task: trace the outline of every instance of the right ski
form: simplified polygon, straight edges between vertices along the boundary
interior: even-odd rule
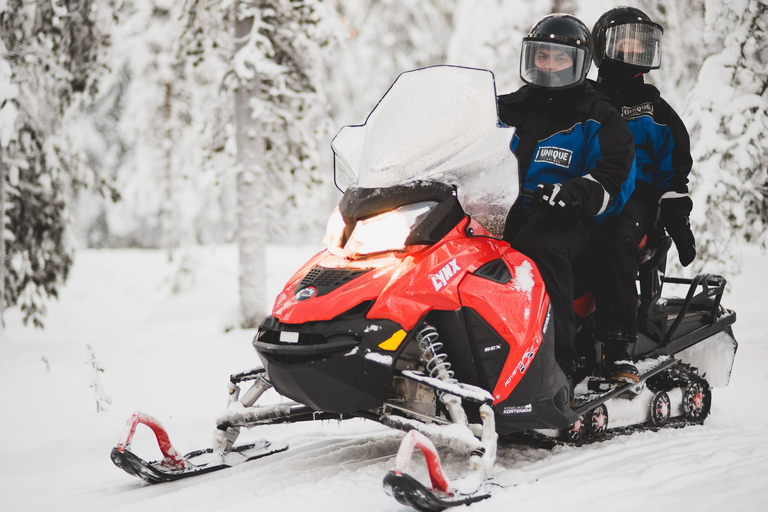
[[[383,480],[385,491],[403,505],[410,506],[420,511],[427,512],[438,512],[450,507],[469,504],[489,498],[491,494],[481,489],[469,494],[465,494],[455,490],[450,494],[436,490],[429,489],[414,478],[407,474],[399,474],[394,471],[389,471]]]

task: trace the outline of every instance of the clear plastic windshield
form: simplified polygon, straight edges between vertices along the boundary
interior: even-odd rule
[[[439,181],[454,186],[463,209],[495,236],[502,236],[505,217],[517,197],[519,189],[517,160],[509,147],[515,129],[499,124],[494,77],[490,71],[450,66],[435,66],[401,74],[362,125],[343,127],[331,142],[335,157],[335,181],[342,193],[351,187],[380,188],[426,180]]]

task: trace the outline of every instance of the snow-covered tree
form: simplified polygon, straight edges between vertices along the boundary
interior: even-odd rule
[[[506,2],[502,0],[459,0],[454,17],[454,26],[449,47],[447,63],[489,69],[495,74],[497,92],[501,94],[511,92],[523,85],[519,77],[519,62],[522,39],[537,20],[552,12],[553,6],[551,2]],[[484,30],[477,29],[482,26]]]
[[[241,311],[244,327],[256,326],[267,310],[264,289],[266,279],[265,258],[265,244],[274,239],[285,225],[281,219],[302,201],[311,201],[313,189],[323,181],[319,173],[318,133],[327,133],[327,109],[318,63],[322,62],[319,48],[329,39],[322,18],[329,15],[322,3],[314,0],[261,0],[254,2],[239,2],[235,23],[237,42],[230,87],[235,89],[235,114],[237,122],[238,224],[238,243],[240,251],[240,277]]]
[[[0,3],[0,23],[2,42],[0,46],[0,96],[3,102],[0,113],[0,127],[3,163],[6,171],[5,196],[5,223],[4,297],[6,306],[20,305],[26,321],[42,326],[46,298],[56,297],[60,286],[66,280],[72,261],[72,252],[67,240],[67,200],[71,192],[83,184],[96,183],[102,185],[67,136],[68,114],[77,102],[95,89],[98,51],[104,43],[97,29],[96,5],[90,0],[51,2],[26,2],[19,0],[8,0]]]
[[[400,73],[413,69],[446,63],[448,47],[453,29],[453,18],[457,0],[433,0],[428,2],[405,0],[336,0],[339,20],[345,33],[344,39],[328,61],[330,66],[327,80],[328,92],[333,108],[333,117],[337,124],[336,129],[345,124],[360,124]]]
[[[115,22],[110,28],[110,38],[120,42],[111,48],[106,59],[109,71],[102,81],[98,98],[82,116],[81,139],[92,159],[117,182],[122,199],[116,206],[103,201],[94,205],[92,198],[80,202],[78,238],[91,247],[118,246],[165,247],[170,258],[179,244],[231,241],[233,229],[222,218],[228,216],[227,205],[216,202],[223,190],[221,175],[210,163],[220,152],[210,149],[210,143],[218,144],[221,137],[210,137],[211,126],[226,102],[220,93],[221,83],[227,64],[225,60],[200,59],[199,37],[193,35],[197,27],[185,18],[184,3],[171,0],[155,0],[151,2],[124,0],[113,11]]]
[[[768,3],[764,0],[706,0],[706,28],[703,41],[708,54],[699,72],[697,82],[688,99],[687,113],[691,121],[695,169],[691,181],[694,198],[695,230],[698,235],[699,253],[705,261],[718,261],[722,268],[735,271],[740,260],[738,247],[740,241],[759,244],[765,248],[767,243],[768,211],[768,36]]]

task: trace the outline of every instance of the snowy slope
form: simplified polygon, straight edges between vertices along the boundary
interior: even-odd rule
[[[128,417],[136,409],[152,414],[165,425],[180,452],[208,446],[214,418],[225,408],[228,374],[255,366],[258,358],[250,344],[255,331],[234,330],[237,308],[237,255],[235,246],[189,248],[171,264],[162,252],[137,250],[79,251],[70,280],[57,303],[51,303],[45,331],[21,327],[17,311],[6,312],[6,331],[0,339],[0,511],[101,511],[124,510],[161,511],[287,511],[312,507],[312,511],[402,511],[406,509],[384,494],[380,481],[391,465],[401,434],[364,420],[268,427],[245,432],[240,438],[285,440],[292,446],[288,452],[187,481],[149,486],[115,468],[108,457]],[[723,304],[739,314],[734,330],[740,345],[730,386],[713,391],[713,412],[703,426],[628,436],[581,448],[563,447],[551,451],[513,447],[500,449],[495,481],[512,487],[498,488],[493,499],[470,506],[471,511],[520,510],[654,510],[741,511],[768,510],[768,413],[760,394],[768,387],[768,340],[761,316],[768,301],[766,257],[751,249],[745,252],[744,274],[731,279]],[[275,297],[285,280],[318,248],[314,247],[269,247],[269,295]],[[138,431],[133,449],[150,460],[158,456],[149,430]],[[461,463],[446,451],[448,474],[461,468]],[[97,402],[107,409],[97,413]]]

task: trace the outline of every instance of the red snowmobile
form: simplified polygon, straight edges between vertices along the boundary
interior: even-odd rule
[[[726,281],[717,275],[700,275],[693,279],[673,279],[663,276],[669,237],[652,237],[641,272],[640,339],[636,346],[640,384],[614,383],[601,378],[600,348],[593,341],[589,294],[575,303],[582,320],[577,342],[588,364],[574,397],[554,357],[554,329],[548,297],[536,265],[500,239],[506,215],[519,193],[517,163],[509,148],[514,129],[499,124],[493,75],[485,70],[440,66],[402,73],[362,125],[344,127],[333,140],[336,185],[344,194],[331,217],[324,242],[327,248],[308,261],[287,283],[253,342],[263,367],[231,376],[229,409],[217,419],[214,447],[182,456],[173,449],[162,425],[140,412],[130,419],[111,458],[117,466],[150,482],[162,482],[214,470],[286,449],[286,445],[234,445],[240,427],[327,419],[366,418],[406,432],[392,470],[384,479],[385,489],[399,501],[421,510],[437,510],[486,498],[498,440],[545,443],[586,442],[621,432],[703,421],[710,409],[710,385],[727,385],[737,345],[731,330],[736,314],[719,305]],[[157,435],[165,460],[147,463],[130,451],[130,440],[138,423],[149,425]],[[469,468],[465,477],[451,481],[442,470],[434,444],[448,446],[468,456]],[[415,446],[425,454],[432,483],[429,488],[408,474],[407,467]],[[664,283],[688,286],[687,296],[679,299],[661,299]],[[292,402],[268,405],[256,404],[263,392],[271,387]],[[630,403],[636,416],[609,421],[612,404]],[[240,384],[253,383],[240,398]]]

